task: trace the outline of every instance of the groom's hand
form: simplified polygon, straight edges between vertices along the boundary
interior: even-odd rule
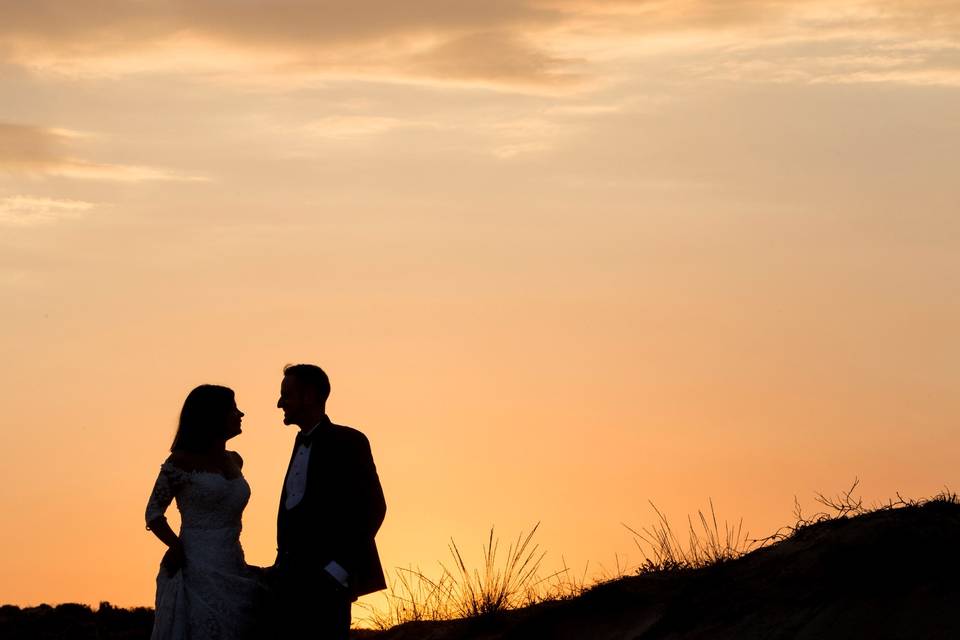
[[[275,589],[282,578],[280,569],[276,563],[274,565],[262,568],[261,573],[261,581],[266,588],[271,590]]]

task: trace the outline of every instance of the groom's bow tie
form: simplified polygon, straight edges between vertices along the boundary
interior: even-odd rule
[[[329,418],[325,416],[323,420],[322,420],[305,434],[302,430],[296,435],[295,442],[295,446],[306,445],[304,446],[309,446],[317,434],[327,426],[330,424]]]
[[[320,428],[319,425],[306,434],[302,431],[297,434],[295,441],[295,446],[299,446],[302,445],[306,446],[310,446]]]
[[[313,434],[312,432],[308,435],[304,435],[302,431],[296,435],[295,442],[295,447],[302,445],[310,446]]]

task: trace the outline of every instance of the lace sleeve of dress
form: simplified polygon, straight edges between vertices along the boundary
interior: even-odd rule
[[[186,473],[169,463],[163,463],[147,504],[145,516],[148,530],[150,523],[158,518],[163,517],[168,507],[173,500],[184,481]]]

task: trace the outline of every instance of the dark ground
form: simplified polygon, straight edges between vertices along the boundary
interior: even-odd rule
[[[698,570],[629,577],[597,587],[577,599],[544,604],[483,619],[440,623],[408,623],[383,632],[362,635],[371,640],[512,640],[538,638],[565,640],[828,640],[960,639],[960,504],[936,501],[924,505],[903,507],[809,525],[788,539],[727,563]]]
[[[809,525],[785,541],[753,552],[737,560],[702,569],[634,576],[601,585],[578,597],[470,620],[407,623],[382,632],[357,631],[354,637],[366,640],[713,640],[901,640],[960,640],[960,504],[935,501],[922,505],[891,509]],[[104,602],[97,611],[75,604],[26,608],[0,606],[0,638],[7,640],[67,638],[75,639],[149,639],[152,622],[151,609],[117,609]]]

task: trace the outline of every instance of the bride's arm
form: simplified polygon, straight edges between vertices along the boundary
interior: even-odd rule
[[[161,565],[167,568],[172,572],[175,572],[182,567],[185,566],[186,560],[181,541],[168,524],[164,516],[161,516],[148,523],[147,528],[151,530],[157,538],[167,545],[168,549],[161,561]]]
[[[181,541],[168,524],[164,514],[175,495],[181,481],[181,474],[169,462],[162,467],[149,499],[146,510],[146,528],[167,546],[168,550],[160,563],[173,572],[185,565],[185,558]]]

